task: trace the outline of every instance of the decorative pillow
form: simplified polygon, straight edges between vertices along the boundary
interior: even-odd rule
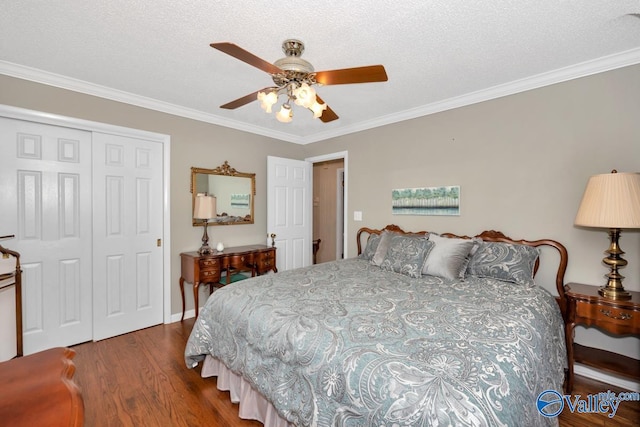
[[[424,237],[418,238],[414,236],[392,235],[389,239],[390,241],[389,246],[383,261],[380,266],[382,269],[407,275],[411,277],[417,278],[421,277],[425,262],[430,252],[434,245],[434,243]]]
[[[380,239],[375,252],[370,261],[374,265],[380,266],[384,259],[388,249],[390,241],[392,235],[397,235],[397,233],[390,232],[384,229],[380,235]]]
[[[482,277],[492,278],[524,285],[534,285],[533,277],[535,264],[539,254],[538,248],[526,245],[506,243],[502,242],[482,242],[475,253],[471,257],[466,272],[466,274]]]
[[[428,256],[423,270],[423,274],[442,277],[449,279],[454,279],[463,278],[469,261],[469,256],[472,250],[477,243],[473,240],[469,239],[443,237],[435,233],[431,233],[429,238],[435,245]]]
[[[368,238],[364,251],[361,253],[360,258],[367,260],[371,260],[375,253],[381,238],[379,234],[371,234]]]

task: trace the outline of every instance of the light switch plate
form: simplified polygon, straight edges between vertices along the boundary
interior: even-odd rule
[[[362,221],[362,212],[360,211],[354,211],[354,221]]]

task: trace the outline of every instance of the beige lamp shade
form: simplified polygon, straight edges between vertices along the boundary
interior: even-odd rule
[[[195,200],[194,213],[193,217],[196,219],[207,219],[215,218],[217,214],[216,209],[216,198],[212,196],[204,195],[206,194],[198,194]]]
[[[640,228],[640,173],[618,173],[614,171],[611,173],[592,176],[588,182],[579,208],[575,220],[575,225],[589,227],[612,228]]]

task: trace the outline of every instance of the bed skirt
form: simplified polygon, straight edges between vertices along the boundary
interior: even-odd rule
[[[279,415],[271,403],[252,387],[250,383],[240,376],[229,370],[223,363],[211,356],[207,355],[202,365],[201,376],[205,378],[213,376],[217,376],[217,389],[224,391],[229,391],[231,402],[239,404],[239,417],[243,419],[257,420],[263,423],[265,427],[295,427],[294,424],[290,423]]]

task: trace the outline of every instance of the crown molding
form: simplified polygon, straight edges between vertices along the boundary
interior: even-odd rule
[[[546,86],[640,63],[640,48],[626,51],[570,66],[474,92],[354,124],[306,136],[300,136],[224,118],[200,111],[106,87],[33,68],[0,60],[0,74],[18,78],[98,97],[221,126],[280,140],[304,145],[374,128],[478,103]]]
[[[215,115],[154,99],[107,87],[53,73],[0,60],[0,74],[6,75],[46,85],[106,99],[191,119],[277,139],[289,142],[298,142],[298,136],[244,123],[231,119],[226,119]]]
[[[640,48],[619,53],[555,70],[474,92],[436,102],[355,124],[350,126],[315,134],[306,138],[302,143],[312,143],[344,135],[437,113],[515,94],[579,78],[633,65],[640,63]]]

